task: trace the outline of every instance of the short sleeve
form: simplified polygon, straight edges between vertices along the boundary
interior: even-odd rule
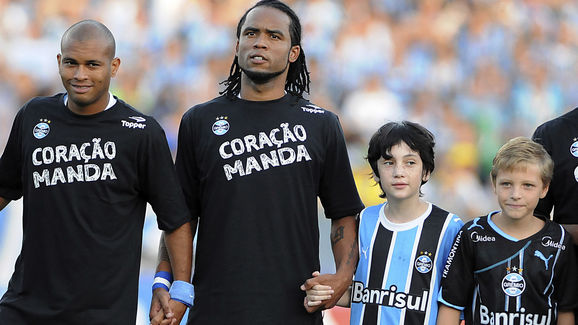
[[[157,217],[158,226],[162,230],[171,231],[176,229],[190,220],[184,201],[184,197],[178,182],[175,169],[164,131],[155,120],[154,126],[151,130],[148,138],[143,150],[141,160],[141,172],[143,176],[140,176],[144,183],[143,189],[148,202],[150,203]]]
[[[443,235],[441,247],[442,259],[443,263],[445,263],[453,245],[455,239],[457,235],[465,223],[461,220],[457,215],[451,214],[449,223],[447,228]]]
[[[15,117],[13,124],[6,147],[0,159],[0,197],[1,197],[11,200],[16,200],[22,197],[23,193],[22,174],[22,120],[25,109],[21,109]]]
[[[566,239],[563,247],[566,248],[561,251],[561,261],[558,263],[559,267],[558,275],[556,278],[555,288],[558,288],[558,309],[562,311],[566,311],[574,309],[578,307],[578,285],[577,278],[578,271],[575,248],[572,238],[568,232],[564,230]]]
[[[322,172],[319,196],[327,217],[332,219],[355,215],[361,211],[364,207],[359,196],[354,180],[350,164],[343,133],[337,116],[332,114],[328,127],[326,135],[326,158],[324,163]]]
[[[540,199],[538,204],[535,210],[535,214],[536,214],[550,220],[550,214],[553,208],[553,204],[552,191],[548,191],[548,192],[544,198]],[[548,139],[545,138],[545,129],[546,125],[543,124],[536,129],[532,137],[533,141],[541,144],[546,150],[550,154],[552,154],[552,149]]]
[[[200,186],[198,169],[196,159],[194,148],[194,143],[195,143],[192,132],[192,111],[188,111],[183,117],[180,124],[178,135],[178,143],[176,159],[176,168],[178,177],[182,187],[189,213],[194,218],[199,217],[199,186]]]
[[[448,306],[459,310],[463,310],[468,302],[474,285],[472,258],[473,250],[464,225],[458,233],[449,252],[442,274],[441,286],[438,301]]]

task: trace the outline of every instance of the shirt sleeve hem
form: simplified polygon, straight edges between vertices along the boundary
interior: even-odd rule
[[[0,197],[10,200],[17,200],[21,198],[22,196],[22,194],[20,192],[11,190],[1,189],[0,190]]]
[[[443,298],[440,293],[440,296],[438,298],[438,302],[440,302],[449,307],[462,311],[464,310],[464,307],[462,307],[452,304],[448,302],[444,299]]]
[[[354,209],[347,210],[340,212],[326,213],[326,218],[334,220],[341,219],[345,217],[354,216],[355,216],[359,213],[364,209],[364,205],[361,206]]]

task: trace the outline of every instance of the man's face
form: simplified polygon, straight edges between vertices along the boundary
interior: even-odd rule
[[[237,42],[236,50],[239,66],[246,76],[254,82],[258,84],[263,84],[277,77],[286,78],[288,65],[297,60],[300,52],[300,45],[291,46],[291,39],[289,31],[290,19],[286,14],[279,10],[274,8],[261,6],[254,9],[249,12],[241,29],[241,33]]]
[[[68,107],[74,112],[78,114],[93,114],[104,110],[108,102],[108,91],[110,83],[110,79],[116,75],[120,62],[118,58],[111,59],[110,51],[105,40],[95,39],[84,41],[69,40],[62,45],[62,53],[57,55],[59,71],[63,85],[68,93]]]

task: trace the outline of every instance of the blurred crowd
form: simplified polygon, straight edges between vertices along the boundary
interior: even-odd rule
[[[426,198],[466,219],[482,214],[493,208],[488,177],[491,161],[497,149],[509,138],[520,135],[530,136],[537,125],[571,109],[578,101],[577,55],[578,39],[578,1],[572,0],[287,0],[300,16],[303,24],[304,48],[312,81],[310,100],[339,114],[345,132],[360,191],[366,205],[379,203],[378,190],[370,179],[364,156],[369,137],[384,121],[407,119],[421,123],[433,132],[437,138],[435,175],[423,190]],[[140,110],[157,118],[165,129],[171,148],[175,149],[178,124],[184,111],[193,105],[214,98],[222,88],[218,83],[227,78],[234,53],[236,23],[253,0],[0,0],[0,151],[4,148],[14,115],[29,98],[39,95],[51,95],[63,90],[57,72],[56,56],[61,35],[74,22],[87,18],[103,21],[111,30],[117,39],[117,55],[123,62],[112,86],[112,92]]]

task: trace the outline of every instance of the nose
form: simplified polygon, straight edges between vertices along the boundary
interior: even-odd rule
[[[80,64],[79,64],[76,69],[74,74],[74,78],[78,80],[82,80],[87,79],[87,69],[84,65]]]
[[[511,198],[516,200],[521,198],[521,188],[518,186],[514,186],[512,187]]]
[[[255,49],[256,48],[263,49],[268,47],[267,40],[266,42],[267,35],[264,33],[260,33],[255,39],[255,41],[253,45]]]
[[[401,164],[394,164],[393,167],[393,176],[396,177],[402,177],[404,174],[404,170],[405,172],[404,166]]]

